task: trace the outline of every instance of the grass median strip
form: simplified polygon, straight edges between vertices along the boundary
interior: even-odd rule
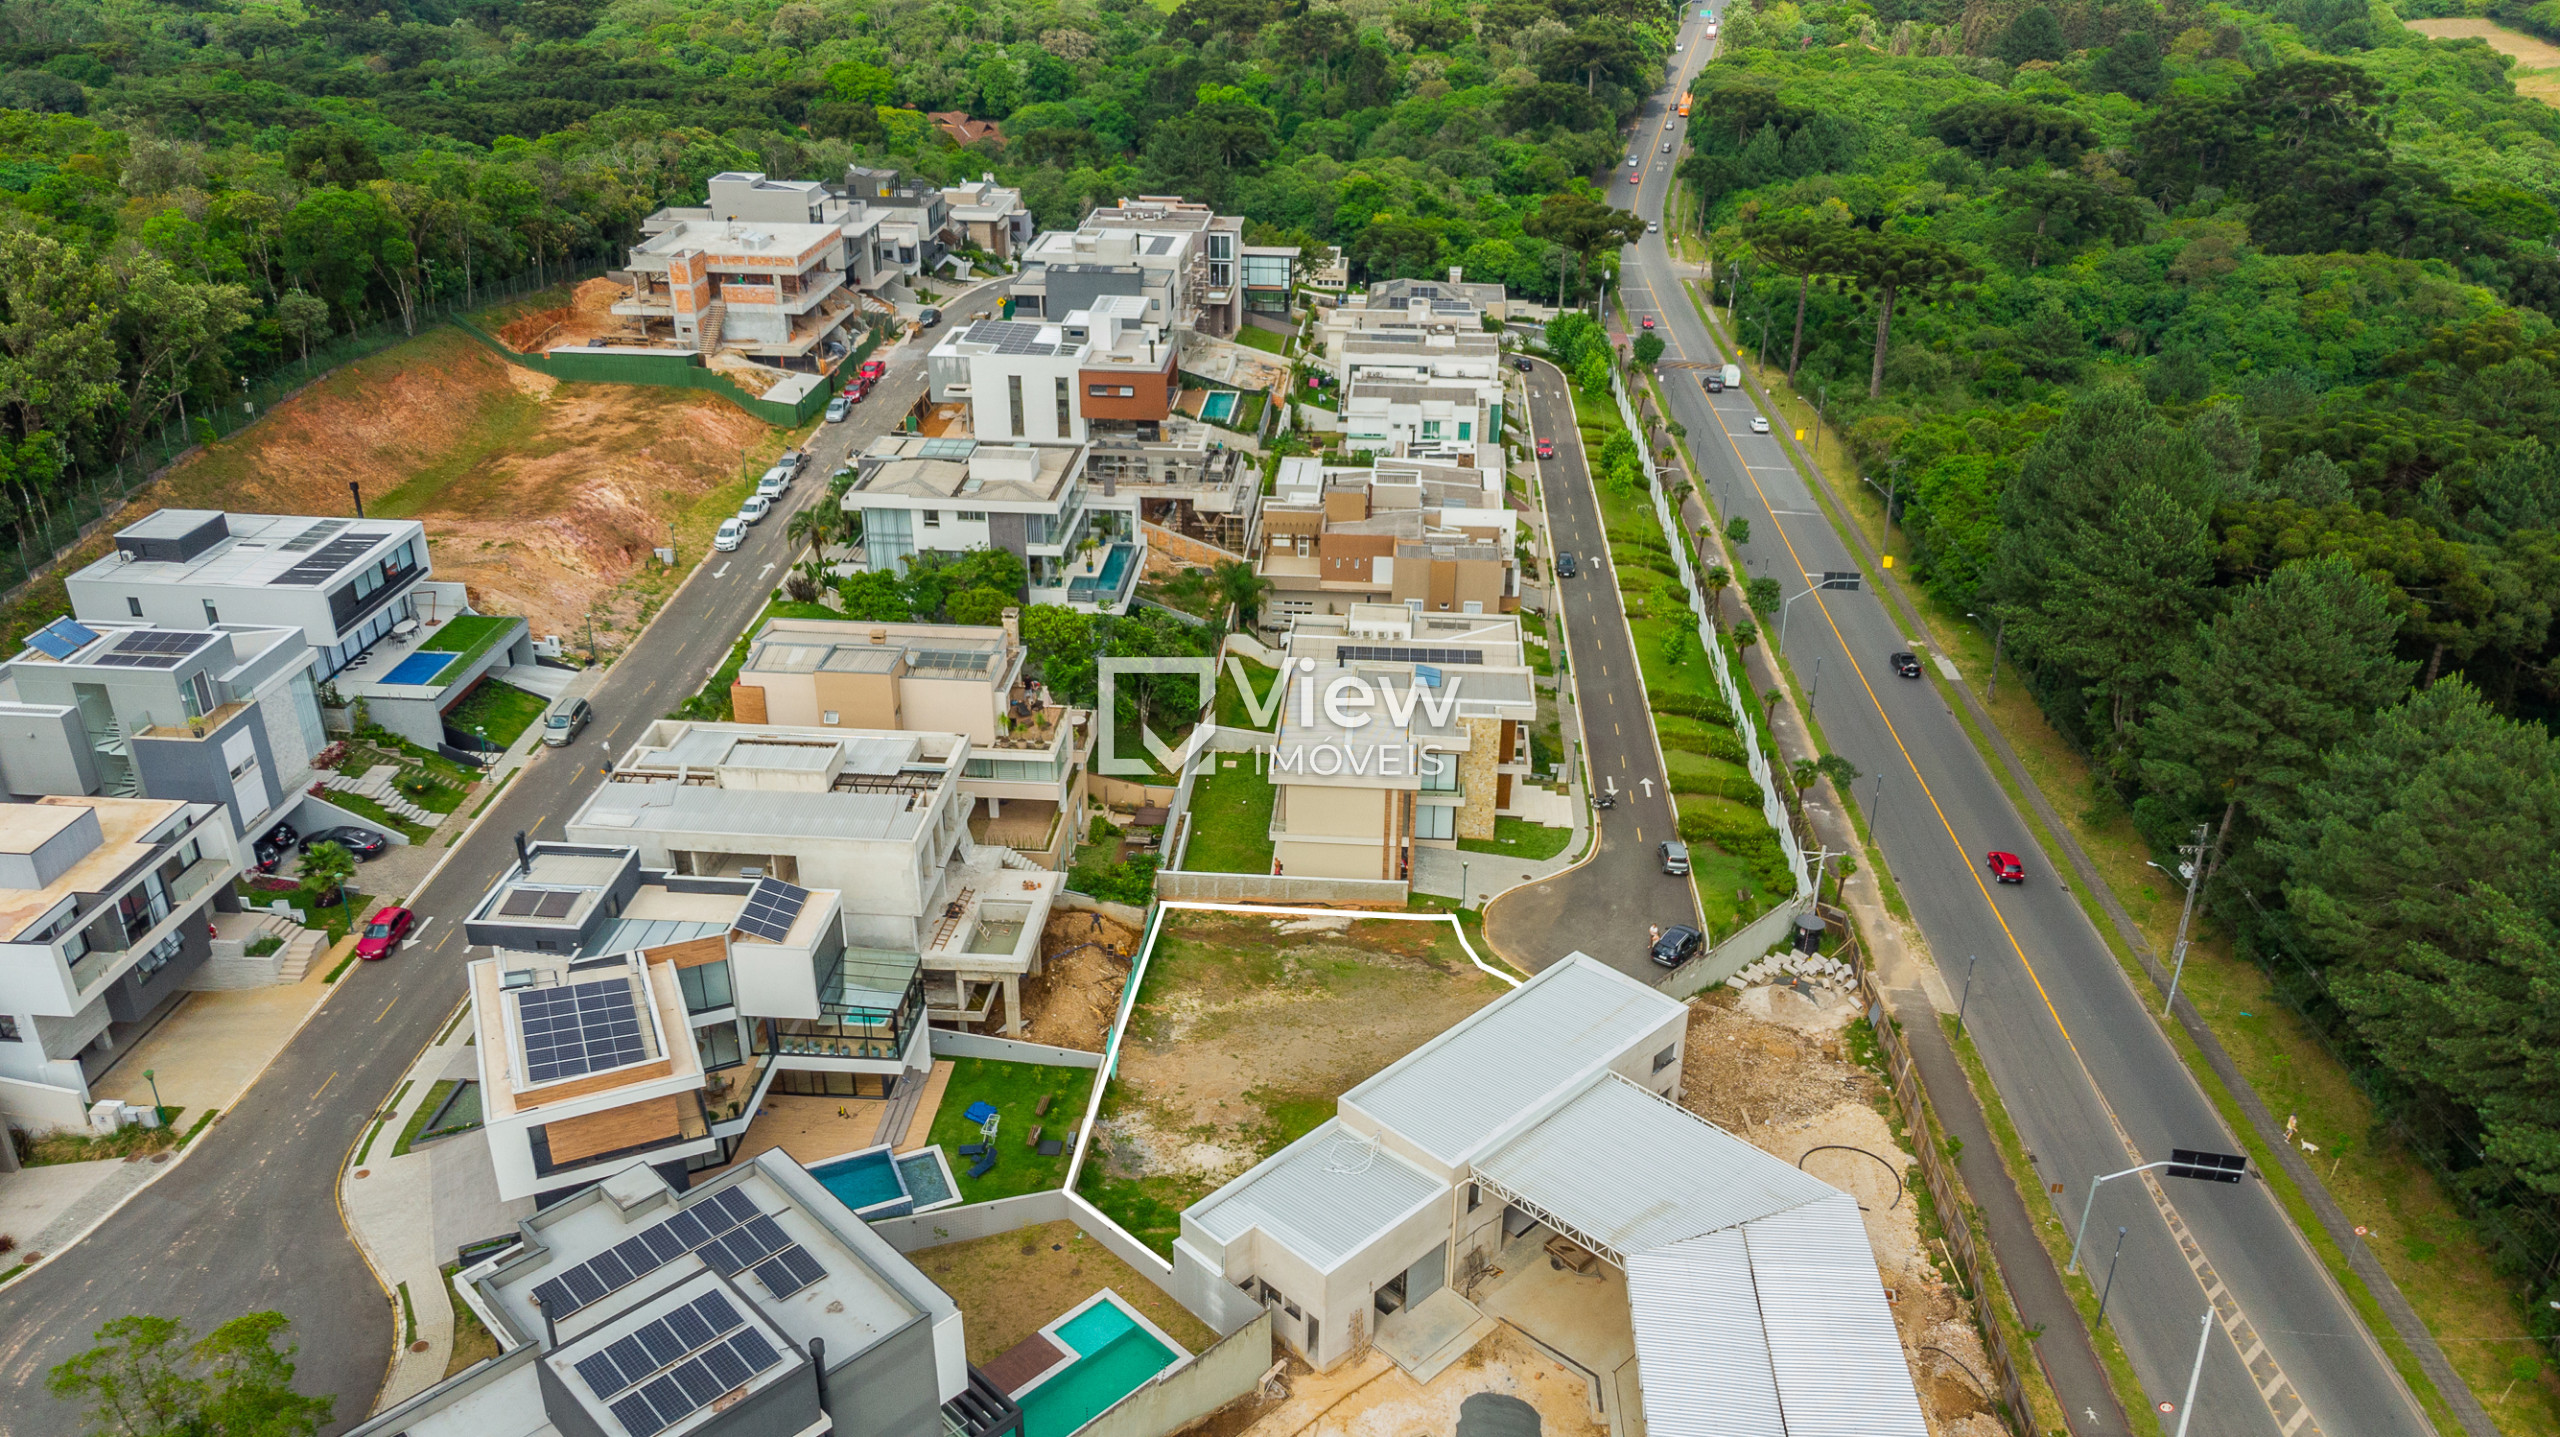
[[[392,1099],[377,1115],[356,1155],[355,1165],[360,1168],[365,1165],[372,1145],[389,1118],[397,1112],[400,1104],[413,1084],[413,1080],[404,1080]]]

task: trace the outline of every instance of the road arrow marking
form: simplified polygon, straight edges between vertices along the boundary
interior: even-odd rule
[[[721,567],[713,573],[713,578],[716,579],[724,578],[729,571],[730,565],[727,561],[724,561]]]
[[[1649,800],[1651,795],[1653,780],[1647,777],[1638,781],[1643,790],[1643,796]]]

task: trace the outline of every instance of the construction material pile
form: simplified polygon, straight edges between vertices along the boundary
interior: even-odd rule
[[[1850,965],[1834,958],[1791,952],[1763,957],[1726,981],[1726,986],[1740,991],[1762,983],[1796,982],[1843,992],[1851,991],[1857,983],[1855,971]]]

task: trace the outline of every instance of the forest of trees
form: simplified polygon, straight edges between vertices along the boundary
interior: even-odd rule
[[[1705,220],[1742,336],[1829,405],[1864,470],[1895,490],[1920,579],[1949,608],[1996,624],[2051,719],[2079,746],[2164,862],[2203,825],[2205,903],[2332,1035],[2485,1215],[2508,1271],[2543,1282],[2560,1250],[2560,1008],[2560,753],[2549,727],[2560,706],[2560,458],[2560,114],[2513,91],[2505,60],[2478,41],[2430,41],[2356,0],[2049,4],[1743,3],[1728,8],[1724,51],[1699,84],[1681,202]],[[2534,1300],[2538,1331],[2560,1333],[2560,1313]]]
[[[314,0],[294,13],[231,0],[14,0],[0,7],[0,484],[23,527],[78,470],[113,462],[170,421],[239,395],[239,381],[287,366],[327,337],[471,296],[494,277],[612,260],[657,207],[701,200],[707,176],[728,168],[836,179],[847,162],[888,163],[949,182],[988,171],[1022,187],[1042,226],[1071,225],[1089,206],[1138,192],[1180,192],[1250,218],[1256,239],[1345,245],[1360,279],[1436,273],[1445,265],[1544,294],[1585,292],[1589,246],[1536,225],[1541,203],[1615,162],[1618,126],[1657,81],[1676,11],[1659,0],[1506,0],[1313,7],[1296,0],[1017,0],[981,4],[781,0]],[[1003,122],[1008,143],[955,149],[924,116],[940,109]]]

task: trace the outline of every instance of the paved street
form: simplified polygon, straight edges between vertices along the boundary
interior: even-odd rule
[[[0,1435],[69,1434],[82,1430],[77,1413],[42,1394],[48,1368],[87,1347],[93,1330],[120,1314],[180,1316],[200,1333],[244,1311],[278,1309],[293,1319],[302,1390],[337,1394],[337,1431],[366,1416],[383,1379],[394,1339],[389,1302],[341,1227],[335,1197],[339,1175],[373,1112],[463,999],[462,917],[511,860],[514,832],[557,837],[562,820],[596,781],[604,745],[619,751],[641,725],[666,713],[703,684],[794,557],[782,533],[790,513],[824,496],[828,475],[851,448],[886,430],[922,390],[924,342],[891,350],[889,376],[848,423],[820,426],[800,481],[734,554],[714,554],[589,694],[597,718],[574,748],[540,752],[411,905],[432,922],[432,938],[384,963],[351,966],[328,1003],[191,1156],[76,1247],[0,1288]],[[947,312],[964,317],[995,291],[982,289],[945,302]]]
[[[1801,682],[1819,675],[1815,714],[1831,745],[1862,770],[1856,797],[1949,987],[1975,958],[1967,1022],[2046,1185],[2053,1212],[2076,1223],[2092,1176],[2167,1157],[2172,1145],[2231,1151],[2238,1147],[2015,812],[1931,679],[1897,680],[1884,658],[1911,643],[1872,590],[1819,593],[1794,606],[1787,657]],[[2355,1314],[2261,1182],[2225,1186],[2124,1177],[2099,1192],[2089,1242],[2102,1266],[2120,1225],[2127,1230],[2108,1314],[2151,1400],[2182,1397],[2208,1303],[2221,1310],[2199,1390],[2195,1433],[2419,1434],[2429,1426]],[[1724,359],[1678,284],[1699,269],[1674,262],[1657,234],[1629,251],[1622,292],[1631,320],[1652,314],[1668,344],[1663,385],[1720,513],[1750,520],[1749,572],[1778,578],[1790,598],[1806,590],[1805,574],[1858,566],[1774,438],[1749,432],[1755,404],[1744,394],[1705,395],[1695,365]],[[1611,201],[1658,218],[1681,127],[1670,107],[1688,81],[1688,68],[1641,117],[1629,150],[1643,158],[1643,185],[1615,176]],[[1981,854],[1996,847],[2022,855],[2027,883],[1994,888]],[[2205,1269],[2193,1272],[2170,1227],[2172,1213],[2188,1230]],[[1689,67],[1704,60],[1702,27],[1691,22]],[[2106,1429],[2072,1413],[2081,1437]]]
[[[1532,435],[1554,440],[1555,458],[1538,462],[1556,551],[1575,555],[1580,577],[1555,581],[1592,791],[1618,790],[1615,808],[1593,814],[1601,829],[1598,851],[1589,861],[1554,878],[1512,889],[1486,911],[1487,939],[1535,971],[1578,949],[1648,983],[1660,974],[1648,957],[1650,927],[1698,923],[1697,908],[1689,881],[1663,874],[1653,845],[1676,835],[1656,740],[1571,399],[1561,373],[1541,360],[1527,376]]]

